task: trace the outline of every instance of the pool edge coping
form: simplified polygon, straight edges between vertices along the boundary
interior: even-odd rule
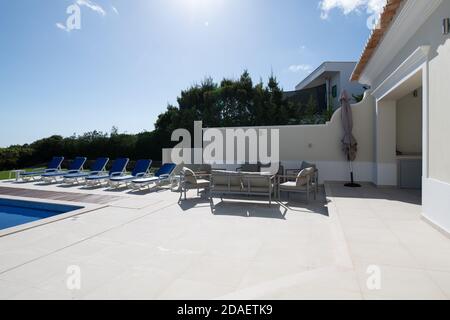
[[[6,236],[22,232],[28,230],[36,228],[40,226],[45,225],[59,221],[64,220],[77,216],[101,209],[110,206],[107,204],[94,204],[79,202],[72,202],[47,199],[32,198],[12,196],[0,195],[0,199],[6,199],[39,203],[53,204],[58,205],[65,205],[74,207],[78,206],[82,206],[82,208],[43,219],[0,230],[0,239]]]

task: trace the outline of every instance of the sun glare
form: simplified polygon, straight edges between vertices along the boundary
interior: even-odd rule
[[[183,7],[189,10],[200,11],[208,11],[216,7],[221,3],[222,3],[222,0],[178,0],[179,4],[181,2]]]

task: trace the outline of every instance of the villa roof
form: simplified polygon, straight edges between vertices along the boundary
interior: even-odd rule
[[[344,71],[344,65],[351,67],[356,65],[356,61],[325,61],[318,67],[313,71],[296,86],[296,90],[300,90],[318,86],[317,80],[332,73],[335,73]]]
[[[382,12],[378,23],[373,30],[365,47],[360,59],[353,72],[351,77],[351,81],[358,81],[362,73],[378,47],[389,28],[401,5],[405,0],[387,0],[387,3]]]

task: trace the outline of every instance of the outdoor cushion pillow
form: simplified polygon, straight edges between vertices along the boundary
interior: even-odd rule
[[[190,169],[186,167],[183,168],[183,169],[185,181],[191,184],[197,184],[197,179],[195,173]]]
[[[307,184],[310,178],[310,175],[314,173],[314,169],[313,167],[309,167],[305,169],[304,169],[298,174],[296,182],[297,186],[303,186]]]
[[[303,169],[301,170],[308,168],[313,167],[315,170],[316,166],[317,165],[304,161],[302,161],[301,168],[299,169]]]

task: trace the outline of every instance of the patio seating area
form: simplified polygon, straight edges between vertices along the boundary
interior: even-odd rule
[[[281,196],[281,192],[286,192],[288,196],[292,193],[300,193],[305,194],[305,198],[304,202],[308,202],[310,197],[310,193],[314,193],[314,199],[316,198],[318,190],[318,170],[314,164],[303,161],[297,169],[290,169],[286,170],[280,165],[277,175],[267,171],[259,164],[246,164],[234,171],[213,169],[210,165],[185,165],[180,173],[180,201],[187,198],[186,194],[188,190],[195,189],[198,197],[200,194],[200,190],[204,190],[210,199],[231,197],[240,198],[244,200],[249,197],[256,196],[260,196],[262,200],[267,200],[270,206],[274,199],[282,200]],[[289,173],[291,175],[283,175],[283,172]]]

